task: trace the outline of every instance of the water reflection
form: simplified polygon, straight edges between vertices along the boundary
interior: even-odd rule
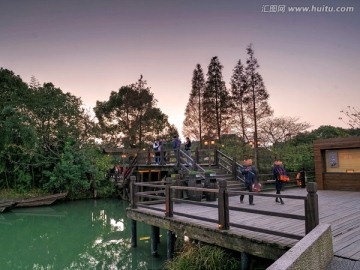
[[[22,209],[16,209],[12,212],[1,214],[0,225],[0,269],[160,269],[166,254],[166,243],[160,243],[159,248],[159,253],[164,255],[159,258],[153,258],[150,254],[150,244],[145,241],[138,241],[138,248],[131,248],[130,233],[131,223],[126,217],[126,211],[127,203],[116,200],[99,200],[97,201],[80,201],[64,203],[53,207]],[[150,234],[150,227],[144,224],[138,223],[138,238],[147,238]]]

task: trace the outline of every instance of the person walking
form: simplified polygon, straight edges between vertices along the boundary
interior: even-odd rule
[[[153,142],[153,149],[155,153],[154,152],[155,156],[155,163],[158,164],[159,164],[160,160],[160,154],[159,149],[160,145],[158,140],[155,140],[154,144]]]
[[[177,163],[179,162],[178,157],[179,151],[181,143],[180,139],[175,135],[174,137],[173,135],[173,139],[172,144],[175,156],[176,162]]]
[[[245,184],[245,189],[250,192],[253,192],[252,187],[254,183],[255,183],[257,179],[257,170],[253,163],[252,159],[246,159],[244,162],[244,166],[240,167],[240,171],[243,176],[244,176]],[[249,204],[251,205],[255,205],[253,201],[253,195],[249,195]],[[244,197],[244,195],[241,195],[240,198],[240,203],[243,203]]]
[[[273,173],[275,181],[276,194],[281,194],[281,191],[283,187],[283,181],[280,181],[280,175],[287,175],[282,163],[281,160],[277,159],[278,160],[275,160],[273,168]],[[278,203],[284,204],[284,203],[283,199],[279,196],[277,196],[275,200]]]
[[[192,165],[191,162],[191,142],[189,138],[190,137],[186,137],[185,146],[185,151],[188,157],[187,159],[187,163],[191,166]]]

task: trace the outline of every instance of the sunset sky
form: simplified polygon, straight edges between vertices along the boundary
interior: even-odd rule
[[[86,106],[94,107],[97,100],[102,101],[108,100],[111,91],[117,91],[120,87],[137,81],[141,73],[155,96],[162,111],[169,116],[169,122],[175,124],[181,134],[185,108],[191,88],[192,73],[197,63],[201,64],[205,74],[211,58],[217,56],[224,67],[223,72],[224,79],[228,86],[233,67],[238,60],[246,61],[246,47],[252,42],[267,90],[270,95],[269,103],[277,116],[294,116],[311,124],[313,129],[321,125],[346,126],[338,118],[342,109],[349,105],[360,108],[360,1],[285,0],[257,1],[225,0],[25,0],[0,0],[0,66],[12,70],[28,83],[33,74],[40,83],[51,82],[64,91],[81,98]],[[290,12],[290,7],[317,7],[323,10],[327,7],[352,7],[353,12]]]

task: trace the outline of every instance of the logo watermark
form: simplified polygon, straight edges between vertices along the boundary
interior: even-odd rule
[[[285,12],[292,13],[349,13],[354,12],[355,8],[354,7],[346,6],[329,6],[325,5],[319,6],[311,5],[313,6],[296,6],[276,5],[263,5],[261,9],[261,12],[266,13],[287,13]]]

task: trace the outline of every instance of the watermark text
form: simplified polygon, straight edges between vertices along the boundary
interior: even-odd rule
[[[292,13],[345,13],[350,13],[355,11],[354,7],[346,6],[329,6],[325,5],[319,6],[314,5],[310,6],[296,6],[276,5],[263,5],[261,9],[261,12],[266,13],[287,13],[285,12]]]

